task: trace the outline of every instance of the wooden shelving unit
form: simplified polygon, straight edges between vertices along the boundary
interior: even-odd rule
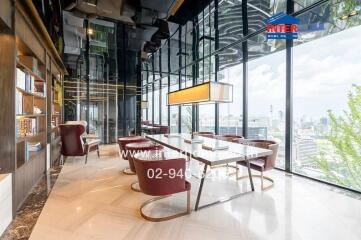
[[[63,89],[62,81],[58,78],[58,73],[54,72],[56,73],[52,73],[51,100],[51,150],[52,148],[51,155],[51,161],[52,163],[59,159],[60,155],[60,141],[59,124],[63,123],[62,118],[63,114],[62,113],[62,105],[63,101],[62,97]]]
[[[57,125],[62,124],[62,99],[53,100],[54,88],[60,91],[59,96],[61,96],[63,77],[66,71],[61,59],[35,7],[31,1],[20,1],[2,0],[0,15],[0,67],[0,108],[2,112],[0,119],[2,126],[0,130],[0,173],[12,173],[14,177],[13,186],[13,213],[20,207],[33,187],[60,155],[59,137],[53,137],[54,133],[58,134],[58,126],[52,126],[52,118],[57,117]],[[35,151],[29,151],[29,147],[37,143],[40,148]],[[25,83],[17,81],[22,79],[24,73]],[[60,86],[54,85],[54,79]],[[26,82],[30,79],[30,85]]]

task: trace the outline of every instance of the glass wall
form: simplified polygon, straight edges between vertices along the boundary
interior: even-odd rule
[[[231,134],[242,135],[243,120],[248,122],[247,138],[273,140],[279,143],[279,148],[276,167],[360,191],[361,187],[361,163],[358,156],[361,156],[361,141],[358,137],[360,130],[359,118],[361,106],[361,80],[357,78],[361,73],[361,46],[359,42],[361,35],[361,0],[337,1],[298,0],[294,1],[295,16],[299,19],[299,37],[286,47],[286,40],[268,40],[263,29],[267,18],[277,13],[286,11],[286,0],[247,1],[248,27],[248,35],[243,36],[242,1],[219,1],[217,25],[214,17],[217,16],[214,1],[202,11],[192,25],[180,26],[182,34],[174,33],[169,41],[171,51],[167,53],[170,59],[170,91],[209,81],[227,82],[233,85],[233,103],[220,103],[218,113],[214,104],[199,104],[194,107],[196,113],[192,119],[192,105],[170,106],[169,116],[171,132],[210,131],[222,134]],[[167,90],[166,82],[167,76],[162,76],[162,94],[153,91],[150,96],[156,96],[164,107],[164,94]],[[247,97],[247,116],[243,115],[243,97]],[[293,115],[293,121],[289,123],[290,128],[286,129],[288,113]],[[247,96],[243,96],[244,83],[248,83]],[[291,60],[287,65],[286,51],[293,52],[290,56]],[[217,42],[222,51],[215,53]],[[286,139],[291,139],[291,144],[286,147]],[[296,11],[311,8],[301,14]],[[167,122],[162,113],[162,125]],[[218,26],[219,32],[218,40],[215,34]],[[286,149],[290,149],[290,155],[286,155]],[[292,98],[286,99],[287,91]],[[193,62],[192,66],[181,68]],[[286,71],[292,73],[287,78]],[[293,80],[293,84],[285,84]]]
[[[167,126],[168,124],[168,111],[167,102],[168,84],[168,77],[165,77],[161,79],[161,122],[160,124]]]
[[[225,135],[238,135],[242,136],[243,108],[243,84],[242,80],[243,70],[243,64],[237,64],[233,66],[230,65],[218,72],[218,77],[220,82],[225,82],[233,85],[233,103],[223,103],[219,104],[219,133]]]
[[[148,118],[149,122],[153,123],[153,87],[152,83],[150,83],[146,86],[148,86]]]
[[[248,100],[249,98],[248,109],[248,138],[253,139],[268,139],[279,143],[278,157],[277,159],[276,166],[284,169],[285,157],[285,126],[286,88],[285,89],[286,79],[285,73],[286,69],[285,54],[285,50],[249,61],[248,65],[249,87]]]
[[[160,93],[159,86],[160,88],[159,81],[158,81],[154,83],[154,93],[153,91],[154,99],[154,106],[153,104],[154,112],[154,124],[160,124]]]

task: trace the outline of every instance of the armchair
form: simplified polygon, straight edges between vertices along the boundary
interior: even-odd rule
[[[85,126],[81,124],[63,124],[59,125],[61,140],[61,154],[65,157],[85,156],[85,164],[87,163],[88,157],[88,153],[93,150],[97,150],[98,157],[100,157],[99,151],[100,139],[93,139],[86,142],[83,141],[82,136],[85,132]]]
[[[273,151],[272,155],[271,155],[264,157],[257,158],[251,159],[249,160],[250,164],[250,168],[253,170],[258,171],[262,174],[258,175],[252,175],[252,177],[261,178],[261,188],[263,191],[272,188],[274,184],[274,180],[269,177],[265,176],[264,177],[264,172],[268,171],[274,168],[277,157],[279,144],[273,141],[269,140],[247,140],[241,139],[240,138],[239,143],[261,148],[269,149]],[[268,180],[271,184],[265,188],[264,184],[264,180]],[[236,163],[243,166],[247,166],[245,161],[240,161]],[[238,168],[237,170],[237,179],[243,179],[248,177],[244,176],[238,177]]]
[[[143,203],[140,208],[140,213],[143,218],[150,221],[157,222],[169,220],[189,214],[191,212],[190,201],[190,196],[191,184],[185,180],[185,168],[186,164],[184,158],[176,158],[169,156],[162,151],[150,151],[152,152],[134,154],[134,164],[139,182],[140,190],[145,194],[152,196],[158,196]],[[157,218],[146,215],[143,211],[144,208],[150,204],[164,198],[168,197],[172,194],[183,192],[187,191],[187,207],[186,211],[169,216]],[[150,177],[150,172],[158,173],[157,172],[159,168],[163,174],[160,178],[156,177]],[[182,172],[182,174],[178,174],[172,175],[171,172],[176,173]]]

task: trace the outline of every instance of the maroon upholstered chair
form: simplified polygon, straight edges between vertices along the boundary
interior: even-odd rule
[[[61,154],[65,157],[85,156],[85,164],[87,163],[88,153],[93,150],[97,150],[98,158],[99,156],[99,146],[102,140],[96,139],[87,140],[87,142],[84,142],[82,136],[85,132],[85,127],[81,124],[62,124],[59,125],[61,140]]]
[[[262,178],[261,179],[261,186],[262,190],[266,190],[274,186],[274,180],[269,177],[263,175],[265,174],[263,173],[274,168],[277,157],[278,152],[279,144],[274,141],[268,140],[250,140],[246,139],[242,140],[240,138],[239,143],[245,144],[256,147],[273,150],[272,151],[272,155],[251,159],[250,160],[250,166],[252,170],[258,171],[262,174],[258,175],[252,175],[252,177]],[[268,180],[271,184],[269,186],[265,187],[264,186],[264,179]],[[236,163],[243,166],[247,166],[247,163],[244,161],[240,161]],[[247,178],[247,176],[243,176],[239,177],[237,175],[237,179],[242,179]]]
[[[169,127],[167,126],[160,126],[160,129],[159,134],[169,134]]]
[[[241,136],[237,135],[215,135],[214,138],[217,139],[225,141],[234,142],[239,139],[245,139]]]
[[[168,157],[165,151],[151,151],[147,153],[139,153],[134,156],[134,163],[138,178],[141,191],[145,194],[152,196],[158,196],[143,203],[140,208],[141,216],[146,220],[158,222],[168,220],[189,214],[191,212],[190,203],[190,196],[191,184],[185,180],[185,176],[186,162],[184,158],[175,158],[170,155]],[[178,214],[157,218],[146,215],[143,210],[147,205],[176,193],[184,192],[187,191],[187,208],[185,212],[177,213]]]
[[[125,146],[129,143],[135,142],[139,142],[150,141],[145,138],[140,136],[126,136],[128,137],[124,137],[118,138],[118,142],[120,153],[120,157],[121,155],[122,159],[129,161],[129,153],[126,151]],[[125,168],[123,171],[124,174],[131,175],[135,175],[135,172],[132,172],[130,168]]]
[[[212,138],[214,137],[214,133],[212,132],[193,132],[193,136],[199,136]]]
[[[132,172],[136,173],[136,171],[133,160],[136,153],[147,152],[151,151],[162,150],[164,147],[161,145],[156,144],[148,140],[146,141],[129,143],[125,146],[125,150],[129,153],[129,157],[128,157],[130,169]],[[139,183],[136,181],[131,184],[131,189],[138,192],[140,191],[139,189],[134,186]]]

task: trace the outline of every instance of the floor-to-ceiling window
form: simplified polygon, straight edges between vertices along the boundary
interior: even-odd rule
[[[361,190],[360,175],[361,169],[358,157],[361,153],[359,141],[355,134],[359,132],[357,123],[361,80],[358,79],[361,69],[359,58],[361,51],[359,42],[361,2],[357,0],[335,1],[293,0],[295,12],[307,8],[302,14],[298,13],[293,14],[299,19],[299,36],[288,49],[292,53],[286,64],[286,40],[268,40],[262,30],[268,17],[280,12],[286,12],[286,0],[270,1],[257,1],[247,0],[248,28],[248,35],[243,36],[242,1],[219,1],[218,18],[219,37],[218,41],[221,51],[214,55],[216,41],[215,37],[214,4],[206,7],[197,17],[196,24],[181,26],[181,34],[172,34],[171,55],[171,91],[208,81],[216,80],[233,84],[233,102],[219,104],[219,134],[233,134],[242,135],[243,115],[243,104],[247,105],[248,138],[269,139],[280,143],[276,167],[285,168],[292,161],[291,171],[357,190]],[[193,115],[191,105],[171,106],[169,115],[172,132],[191,132],[194,124],[201,131],[215,131],[216,110],[214,104],[198,104]],[[287,108],[293,113],[293,120],[290,128],[286,130]],[[286,146],[287,130],[292,130],[292,144]],[[243,82],[248,82],[248,97],[243,95]],[[192,69],[181,68],[199,58],[203,59],[194,63]],[[286,149],[291,149],[292,155],[290,160],[286,154]],[[197,46],[188,46],[190,38]],[[291,98],[287,102],[286,95],[289,90]],[[247,66],[243,61],[243,57],[248,57]],[[293,84],[285,84],[293,79]],[[163,87],[161,98],[163,107]],[[290,75],[285,75],[288,68]],[[187,36],[188,31],[193,33]],[[292,90],[286,87],[293,86]],[[244,96],[247,101],[243,102]]]
[[[361,166],[360,162],[361,146],[360,136],[361,87],[361,46],[360,42],[361,36],[360,16],[352,16],[348,15],[357,7],[361,8],[361,3],[357,1],[345,1],[339,4],[325,4],[299,17],[304,29],[313,29],[313,31],[306,31],[302,33],[297,44],[293,49],[294,53],[294,105],[293,112],[294,116],[293,127],[293,171],[308,176],[324,180],[353,189],[361,190]]]
[[[148,86],[148,118],[149,122],[153,123],[153,87],[152,83],[148,83],[147,88]]]
[[[167,102],[168,84],[168,77],[165,77],[161,79],[161,122],[160,124],[167,126],[168,124],[168,111]]]
[[[179,64],[180,69],[181,89],[193,86],[192,66],[188,66],[188,64],[192,63],[193,59],[192,57],[193,43],[192,33],[193,25],[191,21],[188,21],[185,25],[181,27],[180,45],[179,52],[180,66]],[[181,105],[181,132],[188,133],[192,133],[192,105]]]
[[[214,6],[215,5],[211,4],[203,10],[198,16],[198,22],[196,27],[198,34],[198,46],[197,57],[204,59],[197,64],[197,69],[199,69],[199,73],[196,74],[197,78],[197,85],[205,82],[214,81],[215,77],[215,56],[205,57],[214,52],[215,48],[215,36],[214,13]],[[198,130],[204,132],[215,132],[215,107],[214,103],[206,103],[198,105]]]
[[[241,49],[241,45],[238,45],[233,48],[235,50],[233,54],[227,50],[225,52],[221,52],[220,57],[220,69],[218,72],[218,81],[228,83],[233,86],[233,101],[230,103],[219,103],[219,134],[226,135],[238,135],[242,136],[243,108],[243,65],[240,63],[242,59],[242,52],[235,49]]]
[[[284,41],[267,41],[266,36],[261,34],[249,40],[249,47],[253,50],[249,52],[250,61],[248,63],[248,80],[249,84],[248,91],[248,138],[253,139],[268,139],[279,143],[278,156],[276,166],[281,168],[285,168],[285,119],[286,97],[286,54]],[[265,56],[260,57],[261,54]],[[259,56],[257,58],[253,56]]]

